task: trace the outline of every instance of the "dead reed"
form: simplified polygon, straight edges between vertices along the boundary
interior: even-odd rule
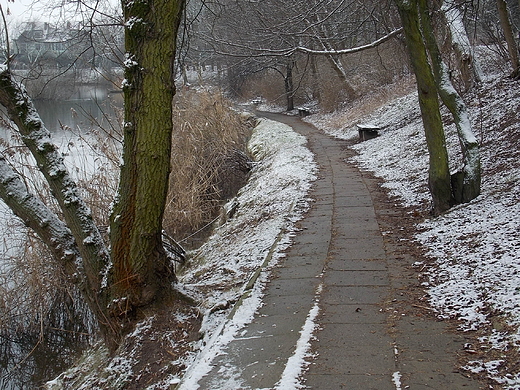
[[[223,200],[231,198],[247,179],[249,170],[249,159],[246,153],[246,145],[249,133],[249,129],[244,119],[219,92],[203,90],[185,92],[177,98],[175,103],[173,144],[172,151],[172,170],[170,178],[170,188],[164,222],[164,228],[168,234],[189,247],[196,244],[197,240],[185,238],[200,230],[207,231],[206,226],[219,215]],[[201,235],[196,235],[199,240]]]
[[[5,208],[1,206],[0,211],[7,216],[0,225],[0,233],[5,241],[0,257],[0,386],[4,375],[17,376],[10,379],[20,383],[28,378],[21,373],[30,372],[46,366],[37,364],[37,360],[56,352],[56,370],[62,369],[75,348],[90,340],[96,331],[96,326],[76,288],[52,261],[52,256],[39,239]],[[189,91],[181,94],[175,101],[175,132],[173,141],[170,192],[164,220],[165,231],[171,236],[181,240],[209,224],[219,213],[223,200],[232,197],[248,178],[249,160],[245,152],[248,135],[248,127],[243,119],[222,96],[219,92],[201,91]],[[71,137],[61,139],[61,150],[66,155],[65,161],[96,221],[101,228],[107,227],[110,207],[116,192],[121,144],[118,126],[101,126],[92,119],[91,127],[83,129],[61,129]],[[8,131],[9,123],[4,120],[0,125],[7,131],[0,140],[0,152],[15,160],[27,183],[50,207],[59,212],[30,155],[24,153],[15,131]],[[41,375],[47,378],[55,373],[48,372]],[[120,117],[112,123],[121,123]],[[59,358],[64,358],[61,366]]]

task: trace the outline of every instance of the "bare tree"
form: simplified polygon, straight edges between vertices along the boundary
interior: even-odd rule
[[[396,0],[403,26],[407,45],[413,69],[416,77],[419,101],[429,154],[429,185],[433,200],[433,210],[435,214],[439,214],[449,209],[451,205],[451,189],[448,156],[445,144],[445,138],[435,80],[430,67],[428,55],[421,31],[418,4],[418,0]]]
[[[106,246],[87,206],[63,163],[63,158],[54,145],[30,98],[20,83],[15,80],[8,62],[0,67],[0,103],[5,107],[10,119],[18,130],[25,145],[34,157],[59,206],[61,217],[53,212],[28,190],[19,174],[10,168],[5,155],[0,160],[0,196],[26,225],[33,229],[51,250],[62,268],[79,286],[91,310],[95,315],[107,344],[113,350],[137,318],[137,308],[143,310],[172,295],[172,283],[175,279],[170,260],[162,246],[162,223],[168,183],[172,130],[172,98],[175,93],[173,64],[175,58],[177,30],[181,20],[184,4],[183,0],[137,2],[129,0],[122,0],[126,48],[124,92],[125,109],[123,162],[117,199],[112,212],[111,223],[110,249]]]
[[[349,80],[348,72],[344,64],[345,54],[357,52],[352,47],[372,48],[378,46],[371,44],[392,31],[385,19],[388,13],[381,2],[362,2],[357,0],[299,1],[289,4],[281,1],[265,2],[235,2],[222,0],[207,6],[211,17],[207,25],[210,26],[202,35],[213,51],[234,63],[247,64],[246,68],[253,74],[263,70],[274,69],[283,77],[288,108],[292,107],[291,99],[296,91],[299,81],[294,80],[294,69],[304,69],[299,73],[302,78],[305,71],[312,68],[317,75],[317,68],[307,65],[315,60],[309,60],[310,56],[321,56],[327,60],[338,77],[347,97],[353,98],[356,93]],[[236,15],[245,15],[238,19]]]

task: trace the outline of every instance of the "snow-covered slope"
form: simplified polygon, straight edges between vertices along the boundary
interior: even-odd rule
[[[485,373],[506,388],[520,389],[520,368],[512,357],[520,344],[520,123],[518,117],[520,105],[520,83],[500,76],[493,76],[465,97],[471,116],[474,131],[481,144],[481,155],[483,171],[482,194],[469,204],[459,205],[438,218],[427,217],[418,225],[414,239],[435,262],[421,265],[426,290],[430,303],[440,318],[453,318],[460,321],[460,330],[477,332],[481,345],[470,347],[486,354],[486,358],[469,360],[466,369],[474,372]],[[390,194],[398,199],[401,206],[424,211],[429,208],[429,195],[427,185],[428,156],[415,92],[380,107],[369,115],[359,118],[359,122],[375,124],[384,127],[379,137],[355,145],[358,154],[354,159],[355,163],[382,178]],[[329,125],[339,121],[329,115],[308,119],[324,130],[338,137],[350,139],[359,137],[355,125],[344,128]],[[445,120],[451,168],[454,172],[460,165],[461,155],[455,129],[446,110],[442,115]]]

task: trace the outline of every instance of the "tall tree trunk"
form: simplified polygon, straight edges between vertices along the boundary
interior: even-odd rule
[[[443,61],[441,55],[434,33],[429,13],[428,5],[426,0],[419,0],[421,14],[420,16],[422,29],[429,54],[431,58],[434,75],[439,94],[443,102],[450,111],[454,119],[463,156],[462,186],[453,185],[454,198],[457,203],[468,202],[475,198],[480,194],[481,175],[481,168],[479,148],[479,144],[472,130],[468,111],[466,105],[461,97],[452,85],[449,75],[449,71],[446,65]],[[454,176],[458,178],[458,173]]]
[[[291,58],[289,58],[287,63],[286,70],[286,74],[284,78],[285,91],[287,103],[287,111],[291,111],[294,110],[294,90],[293,73],[293,69],[295,65],[295,61]]]
[[[510,77],[516,78],[520,78],[520,63],[518,51],[518,46],[514,36],[506,1],[504,0],[497,0],[497,7],[501,25],[507,45],[513,71]]]
[[[412,66],[416,77],[419,101],[429,155],[429,186],[433,201],[433,213],[437,215],[449,209],[451,202],[451,183],[448,162],[448,156],[445,144],[445,137],[442,122],[435,80],[431,70],[425,46],[419,24],[419,17],[417,0],[396,0],[404,31],[407,46]]]
[[[320,101],[321,97],[320,84],[317,65],[316,62],[317,58],[313,55],[310,55],[311,74],[312,76],[312,83],[313,99]]]
[[[441,14],[448,28],[452,46],[454,52],[458,61],[458,66],[464,85],[466,91],[470,89],[475,83],[481,83],[483,76],[479,63],[475,56],[463,22],[463,16],[454,0],[445,0],[441,7]]]
[[[112,313],[116,316],[127,316],[137,307],[146,305],[159,298],[160,293],[171,290],[174,274],[162,245],[162,223],[168,186],[172,133],[172,100],[175,93],[174,78],[174,64],[176,45],[176,36],[184,4],[183,0],[150,0],[146,2],[129,0],[123,0],[122,5],[125,22],[125,46],[126,50],[125,77],[123,84],[125,111],[123,161],[118,195],[111,217],[111,238],[113,270],[113,302]]]

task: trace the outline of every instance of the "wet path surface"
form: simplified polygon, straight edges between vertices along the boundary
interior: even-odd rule
[[[479,383],[467,378],[455,370],[456,354],[462,351],[465,338],[447,332],[443,323],[423,317],[404,314],[410,304],[406,294],[409,286],[418,282],[407,267],[414,262],[380,233],[391,228],[393,209],[381,207],[377,210],[389,218],[378,222],[369,188],[376,186],[375,181],[362,175],[357,168],[346,162],[345,143],[322,134],[314,128],[293,117],[265,113],[264,117],[286,123],[305,136],[320,168],[319,176],[310,194],[314,201],[311,208],[299,225],[300,230],[267,288],[263,306],[251,324],[246,327],[239,337],[229,343],[226,352],[212,362],[213,370],[198,382],[201,389],[273,389],[283,377],[288,358],[294,353],[300,332],[315,301],[318,286],[323,286],[319,298],[320,313],[317,320],[319,327],[311,346],[316,355],[304,376],[304,382],[308,389],[384,390],[389,389],[481,389]]]

